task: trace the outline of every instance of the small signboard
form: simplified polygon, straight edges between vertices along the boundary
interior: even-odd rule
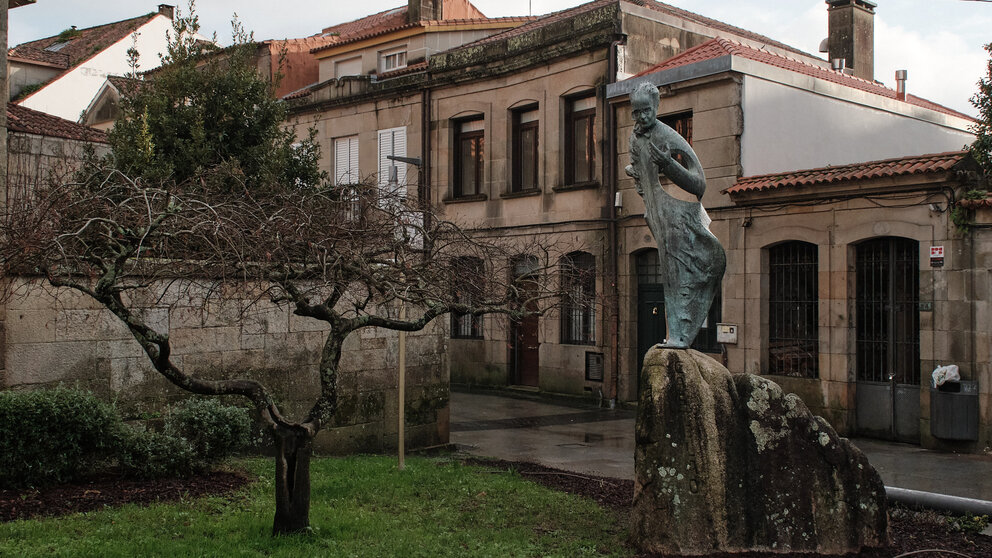
[[[734,344],[738,344],[738,326],[735,324],[731,324],[717,323],[717,343]]]
[[[930,267],[943,267],[944,263],[944,246],[931,246],[930,251]]]

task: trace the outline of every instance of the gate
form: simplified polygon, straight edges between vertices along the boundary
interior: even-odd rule
[[[919,243],[909,239],[888,237],[870,240],[858,245],[856,259],[856,421],[859,434],[880,438],[919,443],[920,394],[919,301]]]
[[[661,269],[657,250],[651,249],[639,253],[636,257],[637,285],[637,360],[638,386],[640,386],[640,374],[643,364],[644,356],[651,347],[667,338],[667,327]]]

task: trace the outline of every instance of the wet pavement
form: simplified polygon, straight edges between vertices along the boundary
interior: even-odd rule
[[[577,473],[628,479],[633,479],[634,429],[634,411],[621,409],[612,410],[546,401],[532,396],[524,398],[492,393],[469,393],[453,391],[451,395],[451,442],[467,453],[509,460],[533,462]],[[992,456],[942,453],[907,444],[855,438],[854,443],[861,449],[879,472],[886,486],[992,501]]]

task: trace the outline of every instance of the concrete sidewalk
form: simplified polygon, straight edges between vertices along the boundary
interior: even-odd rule
[[[520,398],[494,394],[451,392],[451,442],[470,454],[512,460],[533,462],[578,473],[629,479],[633,479],[634,429],[635,412],[564,405],[533,398]],[[983,455],[949,454],[926,450],[912,445],[856,438],[853,442],[861,449],[879,472],[886,486],[992,501],[992,458]]]

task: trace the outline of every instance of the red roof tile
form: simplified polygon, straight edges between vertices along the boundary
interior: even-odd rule
[[[873,179],[898,176],[944,172],[954,169],[968,155],[967,151],[950,152],[882,160],[832,167],[826,167],[782,173],[770,174],[739,178],[735,185],[722,191],[731,194],[824,184],[847,181]]]
[[[985,198],[979,199],[962,199],[957,202],[957,205],[966,209],[992,208],[992,192],[987,192]]]
[[[81,141],[101,143],[107,143],[106,134],[102,131],[84,126],[77,123],[12,103],[7,103],[7,127],[9,131],[33,134],[51,137],[57,137]]]
[[[115,43],[127,37],[158,14],[154,12],[142,16],[79,30],[75,36],[66,41],[58,35],[23,43],[8,50],[8,57],[37,62],[48,65],[55,64],[64,69],[73,68]],[[61,43],[66,43],[56,51],[45,50]]]
[[[717,38],[687,50],[637,75],[641,76],[654,73],[728,55],[737,56],[845,86],[891,99],[898,100],[897,92],[877,82],[870,81],[803,61],[786,57],[726,39]],[[908,94],[905,99],[906,103],[969,120],[974,120],[971,116],[961,113],[928,100]]]
[[[525,23],[537,19],[532,17],[514,17],[436,20],[427,20],[410,23],[406,20],[407,7],[401,7],[336,26],[325,29],[320,36],[330,38],[336,35],[337,39],[325,45],[312,49],[312,53],[320,52],[334,47],[367,39],[410,28],[489,23]]]
[[[717,30],[760,42],[804,56],[812,56],[795,48],[762,35],[713,19],[654,0],[622,0],[637,4],[659,12],[675,16]],[[531,23],[485,38],[470,44],[475,45],[484,44],[520,35],[614,3],[621,0],[596,0],[568,9],[541,16]]]

